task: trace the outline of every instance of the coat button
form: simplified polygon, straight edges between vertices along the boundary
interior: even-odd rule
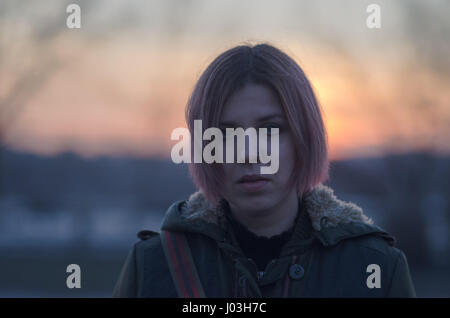
[[[304,270],[302,266],[298,264],[294,264],[290,266],[289,272],[289,276],[293,279],[297,280],[302,278],[304,275]]]

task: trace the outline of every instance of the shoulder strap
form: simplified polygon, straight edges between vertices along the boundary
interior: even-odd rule
[[[204,298],[206,297],[200,280],[198,274],[186,237],[182,232],[176,232],[163,230],[161,233],[161,240],[163,248],[169,267],[179,298]]]

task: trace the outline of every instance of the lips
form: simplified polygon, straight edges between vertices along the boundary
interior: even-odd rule
[[[238,185],[241,190],[245,192],[258,192],[263,190],[265,186],[269,183],[269,179],[263,177],[259,175],[245,175],[237,181]]]
[[[254,182],[261,181],[263,180],[268,181],[268,179],[263,177],[259,175],[253,174],[255,175],[245,175],[237,181],[239,182],[237,183],[243,183]]]

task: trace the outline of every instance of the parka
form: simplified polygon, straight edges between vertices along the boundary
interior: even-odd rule
[[[194,192],[188,199],[175,202],[168,209],[162,222],[161,231],[182,232],[186,238],[206,297],[222,298],[241,297],[259,298],[306,297],[416,297],[416,295],[405,254],[395,246],[395,238],[377,225],[364,214],[362,208],[354,203],[342,201],[336,197],[332,188],[319,183],[315,188],[302,197],[299,212],[292,236],[288,242],[284,245],[278,258],[269,262],[264,271],[258,271],[256,264],[242,252],[220,205],[214,205],[206,199],[201,191]],[[113,297],[133,297],[172,298],[179,297],[162,246],[160,233],[152,231],[140,232],[141,240],[134,244],[126,259],[113,292]]]

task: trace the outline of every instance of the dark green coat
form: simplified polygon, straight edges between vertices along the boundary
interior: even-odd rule
[[[161,230],[181,231],[185,233],[204,289],[207,297],[409,297],[416,297],[406,258],[402,251],[394,247],[394,239],[365,216],[361,208],[353,203],[341,201],[333,194],[333,190],[325,185],[319,184],[313,191],[303,198],[300,212],[291,240],[284,246],[278,259],[269,263],[263,273],[258,273],[255,263],[244,255],[237,243],[222,209],[211,205],[200,192],[193,194],[188,200],[175,202],[168,210],[162,225]],[[113,297],[178,297],[161,244],[160,234],[148,231],[148,235],[134,245],[127,258],[116,285],[113,293]],[[369,264],[379,265],[379,288],[369,288],[366,281],[372,281],[372,270],[368,271]]]

